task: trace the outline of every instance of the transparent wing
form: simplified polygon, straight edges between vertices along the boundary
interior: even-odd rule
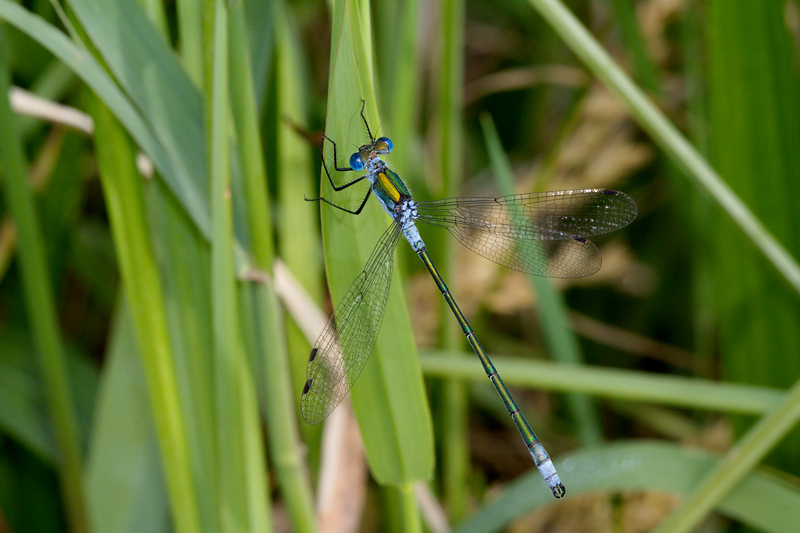
[[[400,227],[393,223],[382,236],[372,253],[364,269],[351,285],[313,347],[307,367],[307,379],[301,398],[301,410],[306,423],[315,424],[326,418],[343,399],[362,371],[373,349],[383,318],[393,271],[393,253],[400,234]]]
[[[635,219],[638,210],[635,202],[623,192],[607,189],[585,189],[523,194],[492,198],[455,198],[419,203],[417,207],[420,221],[446,228],[466,247],[488,259],[510,268],[532,274],[553,277],[578,277],[592,274],[600,268],[602,260],[597,248],[587,237],[608,233],[625,226]]]

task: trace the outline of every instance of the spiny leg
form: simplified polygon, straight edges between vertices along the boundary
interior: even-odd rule
[[[323,132],[320,149],[321,157],[324,170],[334,190],[338,192],[366,178],[366,175],[360,177],[350,182],[340,186],[337,186],[333,181],[328,170],[324,155],[324,145],[325,139],[333,145],[334,159],[334,167],[336,171],[342,172],[353,171],[353,167],[339,167],[338,164],[336,143],[332,140]]]
[[[334,157],[334,169],[340,172],[354,171],[351,167],[338,167],[336,143],[323,133],[321,142],[320,151],[323,168],[329,181],[334,191],[338,192],[347,188],[366,179],[368,175],[363,175],[354,180],[339,186],[334,183],[326,164],[324,153],[324,143],[326,139],[333,145]],[[358,208],[354,211],[339,205],[322,197],[310,198],[303,198],[307,201],[322,201],[334,207],[350,214],[359,215],[363,209],[371,193],[371,187],[366,193]]]
[[[369,188],[358,208],[354,211],[341,206],[334,203],[322,197],[312,198],[304,198],[305,201],[321,201],[329,205],[347,213],[355,215],[359,215],[367,202],[372,190],[373,189]]]

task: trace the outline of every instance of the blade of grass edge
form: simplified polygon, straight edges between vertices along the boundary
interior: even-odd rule
[[[720,177],[710,165],[616,64],[589,32],[559,0],[527,0],[531,5],[542,15],[584,64],[626,104],[637,122],[694,182],[708,192],[715,201],[719,204],[788,282],[796,292],[800,293],[800,265],[773,236],[747,206]]]
[[[782,402],[750,429],[713,469],[703,477],[701,482],[693,486],[691,492],[678,508],[662,523],[656,531],[663,533],[685,532],[692,531],[709,512],[726,500],[725,496],[738,487],[742,481],[783,437],[795,427],[800,417],[800,379],[785,396]]]
[[[792,251],[799,252],[794,237],[797,231],[794,200],[798,190],[796,176],[798,164],[800,109],[797,104],[798,79],[794,66],[796,52],[786,27],[785,13],[781,5],[761,2],[740,3],[734,10],[725,2],[713,1],[708,4],[707,42],[709,50],[709,114],[711,155],[733,189],[749,200],[753,210],[762,216]],[[761,262],[752,249],[725,236],[731,234],[731,224],[723,219],[715,223],[712,255],[718,264],[715,274],[715,305],[721,338],[723,374],[729,378],[777,386],[792,386],[785,402],[747,431],[721,464],[699,483],[694,492],[672,513],[661,528],[682,531],[693,529],[718,501],[722,501],[748,471],[775,449],[768,460],[776,467],[794,468],[798,451],[797,431],[787,437],[787,427],[795,425],[800,412],[800,382],[794,381],[798,373],[797,360],[784,355],[798,352],[798,299],[776,283],[772,272],[760,268]],[[742,434],[749,421],[734,420],[734,427]]]
[[[230,118],[228,10],[223,0],[210,0],[205,3],[205,69],[206,118],[208,149],[208,165],[211,189],[211,273],[212,323],[215,373],[214,388],[217,427],[218,479],[218,497],[221,508],[221,529],[242,531],[269,524],[265,503],[267,491],[262,485],[266,471],[263,463],[263,450],[257,455],[255,465],[245,461],[254,456],[248,453],[253,434],[259,435],[256,401],[253,386],[253,378],[245,354],[234,264],[234,228],[231,189]],[[263,499],[254,507],[249,495],[252,489]],[[255,444],[259,447],[264,444],[259,438]]]
[[[453,197],[457,195],[463,172],[463,121],[462,116],[463,100],[466,3],[462,0],[445,0],[440,2],[438,15],[439,25],[434,83],[435,109],[434,122],[437,132],[434,143],[435,163],[431,168],[437,174],[431,182],[443,184],[438,193],[445,197]],[[455,521],[464,516],[467,510],[467,478],[469,474],[468,392],[462,383],[456,380],[446,379],[441,382],[441,408],[437,414],[440,429],[439,452],[442,464],[441,469],[443,497],[451,520]],[[440,339],[443,347],[457,357],[466,340],[446,301],[438,300],[441,323]],[[454,243],[452,239],[440,240],[438,269],[443,279],[453,280],[455,269]]]
[[[257,380],[268,429],[268,443],[274,468],[289,515],[295,529],[299,531],[313,531],[316,527],[311,489],[304,469],[288,362],[284,326],[272,283],[266,282],[249,282],[242,289],[243,293],[248,293],[252,300],[253,319],[247,322],[251,326],[253,342],[249,346],[254,373]],[[261,271],[271,272],[274,255],[272,244],[273,232],[269,211],[271,203],[268,195],[266,174],[261,147],[263,146],[258,128],[256,103],[249,47],[246,40],[244,4],[240,3],[231,12],[231,65],[234,118],[245,183],[249,232],[254,263],[253,267]],[[276,34],[286,28],[278,21]],[[258,505],[258,498],[253,498],[252,506]],[[281,20],[280,15],[276,15],[275,20]]]
[[[726,383],[696,378],[658,374],[585,365],[571,367],[547,361],[529,360],[494,354],[489,354],[497,367],[505,369],[504,380],[507,385],[522,386],[545,390],[582,393],[623,401],[660,404],[695,409],[754,415],[761,415],[771,411],[786,398],[786,393],[778,389],[759,386]],[[437,377],[449,376],[456,379],[478,382],[485,380],[485,373],[469,359],[448,358],[448,352],[424,350],[422,354],[421,363],[426,375]]]
[[[545,341],[555,360],[565,365],[583,365],[583,357],[577,337],[570,325],[567,306],[564,297],[554,286],[550,279],[540,276],[529,275],[528,279],[534,291],[538,295],[539,307],[539,317]],[[596,446],[604,441],[596,404],[587,396],[579,394],[568,394],[567,401],[571,414],[577,426],[580,440],[584,446]],[[496,176],[501,195],[510,195],[515,193],[510,165],[501,145],[499,137],[492,118],[487,114],[483,114],[480,119],[494,175]]]

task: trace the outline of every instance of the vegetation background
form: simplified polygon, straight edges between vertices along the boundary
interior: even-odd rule
[[[796,0],[572,0],[310,1],[0,0],[0,95],[0,167],[0,531],[377,531],[693,531],[792,531],[800,521],[800,437],[795,427],[800,415],[800,247],[797,208],[800,160],[800,6]],[[304,424],[297,409],[310,345],[389,222],[376,205],[354,218],[302,199],[333,192],[321,177],[318,148],[322,130],[338,142],[340,158],[367,139],[358,114],[363,97],[372,132],[393,138],[395,150],[388,158],[420,199],[601,187],[622,189],[638,201],[639,217],[631,226],[599,240],[604,268],[586,280],[531,280],[470,254],[433,229],[422,234],[456,297],[558,467],[568,493],[555,503],[426,271],[403,245],[379,344],[352,394],[358,426],[343,404],[322,428]],[[364,192],[347,190],[336,201],[356,203]]]

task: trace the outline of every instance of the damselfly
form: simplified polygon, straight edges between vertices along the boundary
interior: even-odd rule
[[[307,368],[307,379],[302,393],[301,410],[305,421],[313,424],[324,420],[343,399],[363,369],[374,346],[382,322],[392,276],[394,249],[401,235],[408,241],[429,271],[510,414],[539,470],[557,499],[566,492],[545,449],[521,412],[431,260],[415,224],[417,220],[445,228],[467,248],[499,264],[527,273],[551,277],[578,277],[593,274],[601,267],[601,254],[588,237],[607,233],[629,224],[637,215],[636,203],[624,193],[608,189],[569,190],[514,195],[492,198],[455,198],[426,202],[416,202],[399,176],[379,157],[391,153],[393,143],[386,137],[374,138],[365,117],[363,101],[361,115],[370,140],[351,156],[347,167],[339,167],[336,144],[323,134],[322,147],[323,168],[334,190],[340,191],[367,179],[370,187],[357,209],[350,210],[321,197],[308,200],[323,202],[351,214],[360,214],[371,192],[394,221],[380,239],[365,267],[350,287],[312,349]],[[326,139],[333,147],[334,168],[339,172],[364,171],[362,176],[338,186],[334,182],[325,162],[324,147]]]

